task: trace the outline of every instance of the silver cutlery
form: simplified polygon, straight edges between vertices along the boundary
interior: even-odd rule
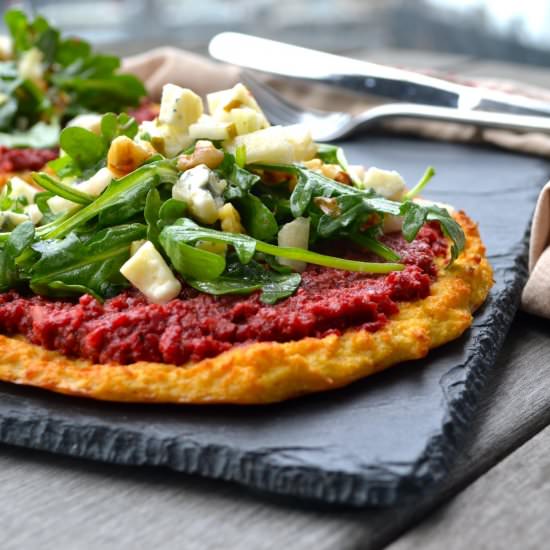
[[[467,110],[484,110],[529,115],[550,116],[550,103],[507,93],[464,85],[401,69],[371,63],[238,33],[226,32],[216,35],[209,43],[209,52],[214,58],[243,67],[279,75],[334,85],[388,100]]]
[[[540,132],[550,134],[550,118],[546,117],[461,109],[409,103],[390,103],[372,107],[357,115],[352,115],[342,112],[326,112],[318,110],[305,110],[284,98],[272,88],[261,82],[247,71],[243,71],[241,78],[254,95],[269,120],[274,124],[288,125],[293,124],[304,124],[309,127],[315,141],[327,142],[342,139],[367,128],[376,126],[386,119],[408,118],[475,125],[484,128],[493,128],[529,132]]]

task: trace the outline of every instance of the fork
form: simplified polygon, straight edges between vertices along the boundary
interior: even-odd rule
[[[357,115],[353,115],[343,112],[329,112],[311,109],[305,110],[289,101],[273,89],[256,78],[248,71],[243,71],[240,78],[250,90],[262,108],[267,117],[272,123],[284,125],[303,124],[308,126],[315,141],[326,142],[337,141],[371,127],[377,126],[386,119],[405,118],[466,124],[484,128],[503,129],[524,132],[538,132],[550,134],[550,117],[523,115],[432,106],[420,104],[400,103],[389,103],[372,107]]]

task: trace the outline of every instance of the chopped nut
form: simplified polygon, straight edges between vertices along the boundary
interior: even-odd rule
[[[325,164],[321,159],[315,158],[314,159],[304,162],[304,166],[310,170],[314,171],[339,182],[347,185],[351,185],[352,181],[349,175],[341,169],[340,165],[334,164]]]
[[[322,197],[315,197],[313,200],[314,204],[325,214],[334,217],[341,215],[341,211],[336,198],[332,198]]]
[[[351,185],[352,181],[350,177],[347,173],[346,173],[342,171],[338,172],[334,178],[334,180],[340,183],[347,185]]]
[[[107,157],[107,166],[114,176],[118,178],[126,175],[133,171],[143,164],[152,154],[151,152],[142,147],[126,136],[119,136],[113,140],[109,149]]]
[[[219,209],[218,213],[221,224],[221,229],[226,232],[233,233],[245,233],[245,229],[242,225],[240,216],[238,211],[234,207],[231,203],[227,203]]]
[[[224,153],[220,150],[215,148],[211,141],[200,140],[196,143],[194,152],[189,155],[181,155],[178,157],[177,166],[179,170],[185,171],[201,164],[205,164],[208,168],[213,169],[217,168],[222,162],[224,158]]]
[[[262,183],[268,185],[275,186],[290,182],[296,179],[294,176],[285,172],[280,172],[274,171],[268,170],[270,171],[264,171],[262,179]]]

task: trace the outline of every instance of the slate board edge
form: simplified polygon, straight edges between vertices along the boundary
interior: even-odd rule
[[[448,473],[460,441],[475,411],[479,396],[518,308],[520,293],[527,276],[526,261],[527,235],[522,245],[523,253],[517,258],[515,267],[507,271],[512,277],[494,299],[488,323],[478,331],[476,351],[462,367],[467,369],[464,386],[457,391],[449,388],[448,411],[444,420],[441,433],[429,440],[425,451],[414,466],[411,475],[402,476],[377,466],[361,474],[350,474],[309,467],[292,467],[273,464],[265,453],[241,452],[222,446],[202,446],[188,438],[159,439],[128,430],[109,429],[101,425],[75,426],[56,418],[30,416],[26,418],[17,413],[0,416],[0,442],[83,458],[124,465],[163,466],[182,472],[239,483],[262,491],[324,503],[360,507],[367,506],[388,507],[419,496],[428,490]]]

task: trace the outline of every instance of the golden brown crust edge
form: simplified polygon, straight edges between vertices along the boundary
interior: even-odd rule
[[[399,304],[400,310],[382,329],[374,333],[350,329],[340,336],[332,335],[322,338],[309,338],[287,343],[258,343],[234,348],[216,357],[178,367],[167,364],[140,362],[129,365],[95,364],[85,360],[67,358],[58,353],[29,343],[21,338],[12,338],[0,335],[0,380],[35,386],[61,393],[110,401],[205,404],[212,403],[255,404],[276,402],[303,394],[337,388],[401,362],[424,357],[429,350],[459,337],[472,323],[472,312],[483,303],[492,285],[492,270],[487,260],[477,227],[462,211],[455,215],[467,235],[466,248],[457,261],[448,269],[441,269],[437,280],[432,284],[430,296],[422,300]]]

